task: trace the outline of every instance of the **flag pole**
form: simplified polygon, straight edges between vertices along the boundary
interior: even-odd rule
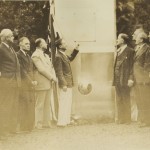
[[[54,24],[53,26],[54,18],[53,20],[55,13],[55,1],[53,0],[49,0],[50,7],[49,18],[49,29],[51,42],[50,41],[51,45],[50,44],[51,48],[51,56],[52,62],[54,65],[55,58],[56,48],[55,44],[55,40],[56,36],[55,38]]]
[[[50,9],[49,14],[49,33],[50,31],[49,36],[51,37],[49,37],[51,45],[50,43],[51,50],[50,48],[51,54],[51,60],[54,67],[55,58],[56,50],[55,39],[56,41],[54,26],[54,21],[55,9],[55,5],[54,0],[49,0]],[[52,115],[53,121],[56,121],[58,117],[58,106],[59,108],[58,99],[58,87],[57,83],[53,82],[52,83],[52,90],[53,90],[51,99],[51,103]]]

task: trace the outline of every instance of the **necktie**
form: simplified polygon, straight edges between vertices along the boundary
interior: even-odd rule
[[[135,50],[136,54],[138,52],[141,47],[139,46],[137,46]]]
[[[135,55],[138,56],[140,52],[141,47],[139,45],[135,50]]]
[[[117,55],[118,57],[121,53],[119,52],[121,52],[121,48],[117,49]]]
[[[13,48],[9,47],[9,48],[12,53],[14,53],[14,52]]]
[[[26,52],[26,56],[28,60],[29,61],[30,61],[30,57]]]

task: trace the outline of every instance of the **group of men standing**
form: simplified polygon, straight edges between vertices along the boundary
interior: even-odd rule
[[[144,31],[143,29],[139,28],[134,32],[133,36],[133,40],[134,40],[136,45],[134,49],[130,48],[129,45],[129,39],[128,35],[123,33],[119,34],[117,41],[117,46],[119,47],[116,52],[116,54],[114,66],[114,76],[113,85],[115,86],[116,92],[116,106],[117,110],[116,117],[116,122],[119,124],[129,124],[131,121],[131,102],[130,97],[131,93],[131,89],[133,89],[134,93],[134,97],[133,98],[136,102],[138,113],[138,117],[137,119],[140,127],[143,127],[150,126],[150,48],[147,41],[148,41],[148,36]]]
[[[66,49],[66,45],[64,40],[60,39],[56,41],[56,45],[58,49],[58,53],[56,56],[56,60],[54,66],[51,62],[50,56],[44,53],[47,49],[47,45],[46,41],[42,38],[38,38],[35,42],[36,49],[30,58],[28,53],[30,50],[30,42],[27,37],[23,37],[19,39],[19,44],[20,50],[16,53],[12,46],[14,37],[13,32],[9,29],[3,29],[0,34],[1,39],[0,50],[0,139],[6,135],[16,133],[19,125],[19,131],[31,131],[35,128],[39,129],[46,128],[50,128],[51,124],[52,118],[58,121],[57,125],[63,127],[70,124],[71,110],[72,99],[71,94],[71,89],[73,85],[73,78],[71,69],[70,62],[74,59],[78,52],[78,45],[70,57],[65,54]],[[52,97],[52,85],[58,83],[59,87],[59,91],[57,91],[59,99],[58,117],[57,117],[53,108],[54,103]]]
[[[67,45],[63,39],[59,39],[55,42],[57,49],[54,66],[53,65],[49,56],[45,52],[47,48],[47,42],[42,38],[38,38],[35,42],[36,49],[30,58],[28,53],[30,50],[30,40],[26,37],[19,38],[19,44],[20,50],[16,53],[12,46],[14,37],[13,36],[13,32],[9,29],[3,29],[0,34],[1,41],[0,48],[0,138],[7,134],[16,133],[18,124],[21,131],[31,131],[35,128],[39,129],[51,127],[51,122],[53,118],[59,127],[70,125],[72,98],[73,77],[70,62],[75,58],[79,51],[78,52],[79,45],[77,45],[71,55],[67,56],[65,53]],[[117,109],[116,122],[120,124],[127,124],[131,122],[131,103],[130,98],[131,88],[135,90],[134,98],[136,102],[138,111],[138,119],[140,127],[150,126],[150,48],[146,41],[148,37],[146,33],[141,29],[137,29],[133,35],[133,39],[136,45],[135,50],[129,47],[129,39],[128,35],[123,33],[119,34],[117,41],[117,46],[119,47],[116,52],[114,67],[114,77],[113,84],[116,90],[116,107]],[[52,97],[53,84],[57,84],[58,82],[59,89],[57,90],[59,102],[58,116],[57,117],[53,108],[54,104]]]

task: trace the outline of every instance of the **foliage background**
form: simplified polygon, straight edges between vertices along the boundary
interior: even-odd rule
[[[46,7],[42,7],[47,3],[43,0],[44,1],[29,1],[29,0],[25,2],[21,1],[6,1],[0,0],[0,31],[4,28],[9,28],[15,32],[13,33],[19,32],[17,33],[15,38],[17,43],[17,41],[18,37],[26,36],[29,38],[32,44],[30,45],[34,46],[34,42],[37,37],[42,37],[46,39],[47,35],[48,16],[49,12],[48,8]],[[143,25],[144,30],[148,33],[150,30],[150,0],[116,0],[116,17],[117,35],[120,33],[125,33],[129,35],[131,37],[134,31],[136,26],[140,24]]]
[[[25,1],[27,2],[19,1],[0,1],[0,30],[2,30],[4,28],[8,28],[12,30],[16,36],[15,37],[16,42],[17,42],[18,38],[23,36],[27,36],[30,40],[32,44],[31,43],[32,47],[36,38],[41,37],[46,38],[48,21],[47,22],[48,18],[49,10],[47,10],[44,8],[42,7],[47,3],[43,1]]]
[[[150,0],[116,0],[116,11],[117,29],[117,36],[120,33],[126,33],[130,36],[131,36],[135,29],[137,25],[142,25],[146,33],[148,33],[150,30]]]

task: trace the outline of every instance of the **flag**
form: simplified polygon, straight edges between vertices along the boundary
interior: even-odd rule
[[[55,14],[55,9],[54,0],[49,0],[50,11],[49,12],[49,18],[48,33],[48,47],[49,45],[48,49],[51,55],[51,60],[54,67],[55,58],[56,50],[56,48],[55,41],[57,36],[56,32],[54,28],[54,20],[53,18]],[[53,120],[54,120],[55,122],[58,117],[58,110],[59,104],[58,100],[59,102],[58,97],[58,83],[54,82],[52,84],[52,89],[51,104],[52,104],[51,107]]]

